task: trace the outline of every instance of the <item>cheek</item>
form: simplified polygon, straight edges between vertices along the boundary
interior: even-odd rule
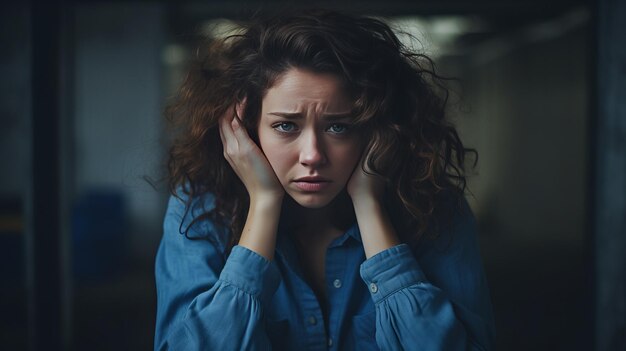
[[[361,158],[362,149],[358,143],[355,143],[344,148],[340,150],[337,156],[340,164],[342,165],[341,169],[341,173],[348,176],[352,174],[352,172]]]
[[[282,178],[289,169],[292,162],[291,158],[290,147],[283,142],[274,138],[269,138],[260,136],[260,142],[261,148],[272,168],[278,177]]]

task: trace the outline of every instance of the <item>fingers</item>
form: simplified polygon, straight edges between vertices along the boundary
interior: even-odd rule
[[[240,118],[236,115],[242,110],[231,106],[223,116],[219,119],[218,124],[221,141],[222,141],[224,157],[246,188],[251,197],[258,198],[259,194],[272,196],[279,195],[282,197],[284,191],[271,166],[262,151],[250,137]]]
[[[248,134],[246,129],[243,127],[242,123],[238,117],[235,117],[230,124],[232,132],[237,141],[239,146],[249,146],[252,141]]]
[[[233,117],[230,121],[226,118],[220,119],[220,136],[225,150],[232,151],[242,150],[244,146],[250,146],[250,143],[253,143],[246,130],[243,126],[241,121],[237,117]]]
[[[221,117],[218,121],[219,134],[221,139],[223,148],[225,149],[226,145],[226,139],[224,135],[225,133],[224,128],[225,118],[223,117]]]
[[[236,111],[229,109],[229,113],[225,113],[223,117],[219,119],[219,130],[224,152],[223,151],[224,156],[236,173],[238,173],[242,159],[247,157],[254,153],[256,146],[248,134],[241,121],[236,115]]]
[[[234,114],[230,113],[230,107],[225,114],[218,120],[219,126],[219,132],[222,143],[223,149],[223,156],[231,166],[236,173],[238,169],[234,163],[233,157],[236,153],[238,148],[238,141],[233,131],[232,124],[231,124],[234,118]]]
[[[242,117],[243,119],[243,112],[244,112],[247,101],[247,97],[243,97],[245,98],[240,102],[237,103],[235,107],[236,112],[236,116],[241,119]]]
[[[247,102],[247,97],[244,97],[242,101],[238,102],[234,105],[234,112],[232,109],[232,105],[227,109],[223,116],[221,116],[219,120],[220,136],[222,140],[222,143],[225,148],[229,140],[234,140],[239,142],[249,137],[242,125],[241,119]],[[235,137],[244,138],[239,140]]]

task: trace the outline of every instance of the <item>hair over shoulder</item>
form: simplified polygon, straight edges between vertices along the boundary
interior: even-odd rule
[[[386,201],[395,214],[392,219],[403,241],[414,244],[430,226],[437,204],[443,193],[463,194],[466,188],[465,157],[468,152],[476,154],[475,150],[464,147],[453,125],[446,116],[448,92],[431,59],[404,46],[388,25],[378,19],[323,10],[312,10],[278,15],[259,16],[241,24],[241,28],[226,38],[202,43],[176,98],[165,110],[173,138],[168,160],[169,188],[175,196],[181,188],[189,200],[210,192],[215,196],[215,207],[196,217],[196,221],[211,219],[231,228],[228,250],[238,243],[246,219],[249,202],[247,191],[224,157],[218,126],[218,119],[238,102],[246,100],[242,120],[251,137],[258,143],[256,130],[264,94],[284,72],[291,68],[305,69],[318,73],[331,73],[340,78],[354,102],[353,109],[355,126],[369,137],[372,157],[368,160],[368,166],[387,180]]]

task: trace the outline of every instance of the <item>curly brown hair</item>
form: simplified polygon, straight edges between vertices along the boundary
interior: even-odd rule
[[[284,72],[291,68],[302,68],[318,73],[331,73],[342,79],[354,99],[353,112],[354,124],[369,135],[371,154],[368,165],[372,171],[384,177],[387,182],[385,200],[403,242],[415,243],[428,228],[443,193],[463,194],[466,188],[465,167],[465,153],[477,151],[464,147],[454,127],[445,115],[448,93],[431,59],[422,54],[412,52],[402,44],[389,26],[378,19],[323,10],[296,13],[257,17],[241,25],[241,30],[223,39],[208,41],[202,44],[176,99],[165,111],[174,137],[168,162],[170,192],[177,197],[181,190],[187,197],[187,211],[194,198],[211,192],[215,198],[214,207],[197,216],[194,221],[210,219],[229,227],[231,232],[226,248],[227,252],[238,243],[246,218],[249,204],[249,196],[244,186],[225,159],[218,129],[218,119],[242,100],[246,101],[242,120],[251,137],[258,143],[257,126],[264,94]]]

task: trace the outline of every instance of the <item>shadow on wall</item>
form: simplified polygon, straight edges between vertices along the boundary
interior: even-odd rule
[[[464,77],[472,111],[459,121],[466,144],[478,149],[480,156],[478,175],[470,179],[469,186],[474,196],[469,197],[482,230],[481,247],[491,287],[497,326],[498,350],[586,350],[591,348],[592,285],[584,283],[588,280],[584,246],[588,206],[586,200],[587,162],[588,85],[587,38],[590,27],[585,23],[558,36],[525,43],[501,56],[495,56],[492,60],[467,66]],[[489,46],[481,46],[479,50],[490,50]]]

